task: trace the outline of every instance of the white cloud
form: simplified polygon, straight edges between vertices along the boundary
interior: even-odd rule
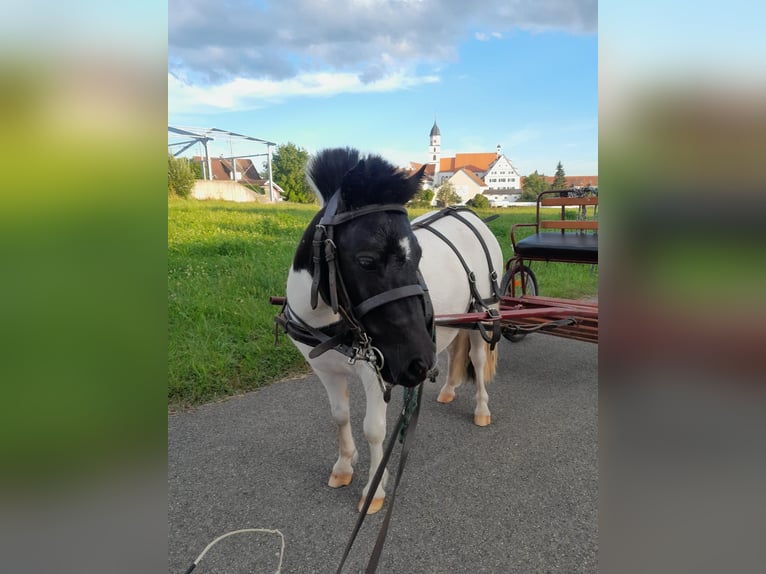
[[[201,83],[222,83],[236,77],[280,80],[324,70],[356,74],[370,81],[389,76],[400,68],[433,67],[456,58],[458,45],[470,38],[472,30],[479,30],[472,37],[484,41],[502,37],[504,31],[515,29],[540,30],[561,30],[573,33],[595,33],[597,28],[597,0],[487,0],[467,8],[464,0],[232,0],[224,7],[216,0],[169,0],[168,43],[170,70],[177,74],[184,73]]]
[[[474,35],[475,38],[480,41],[489,41],[493,39],[502,39],[503,35],[499,32],[483,33],[485,32],[476,32]]]
[[[434,75],[418,76],[409,74],[403,70],[367,82],[358,74],[342,72],[329,72],[307,73],[290,78],[277,80],[237,78],[223,83],[212,85],[204,85],[194,84],[172,73],[168,73],[168,91],[169,109],[176,113],[254,109],[292,97],[301,96],[314,96],[323,97],[346,93],[364,93],[387,92],[414,87],[418,85],[439,82],[439,77]]]

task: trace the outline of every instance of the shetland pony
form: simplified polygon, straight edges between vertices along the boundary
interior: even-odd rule
[[[404,206],[419,190],[424,168],[409,177],[378,156],[362,157],[356,149],[339,148],[320,151],[307,168],[307,176],[322,205],[301,239],[288,275],[285,306],[278,320],[320,379],[328,395],[332,416],[337,428],[339,452],[327,485],[334,488],[351,484],[357,452],[350,425],[348,384],[351,379],[361,379],[367,399],[363,428],[370,450],[370,470],[359,506],[361,510],[373,476],[381,460],[386,429],[386,393],[394,385],[415,386],[434,373],[437,353],[448,349],[448,374],[437,400],[443,404],[453,401],[456,388],[472,377],[476,386],[474,424],[484,427],[491,422],[486,385],[494,375],[497,353],[479,331],[433,326],[433,315],[462,313],[482,307],[496,307],[491,295],[497,295],[496,269],[502,269],[502,252],[496,239],[479,217],[467,210],[428,213],[410,223]],[[367,513],[377,512],[383,505],[387,475],[386,471]]]

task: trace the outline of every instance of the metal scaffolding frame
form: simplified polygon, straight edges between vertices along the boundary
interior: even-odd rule
[[[209,152],[208,143],[217,139],[227,139],[231,145],[233,140],[258,143],[265,145],[267,149],[266,153],[241,155],[232,154],[226,158],[232,161],[232,177],[235,177],[236,167],[235,159],[267,156],[269,194],[271,203],[275,200],[273,184],[272,163],[272,147],[278,145],[273,142],[217,128],[176,127],[178,126],[168,126],[169,139],[181,139],[181,141],[168,141],[168,149],[182,146],[177,150],[170,152],[176,157],[194,145],[199,143],[203,146],[205,159],[203,163],[203,179],[212,180],[212,166]]]

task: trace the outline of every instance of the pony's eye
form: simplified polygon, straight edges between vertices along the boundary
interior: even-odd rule
[[[373,256],[369,255],[359,255],[357,258],[357,262],[359,266],[363,269],[367,271],[371,271],[377,269],[377,260]]]

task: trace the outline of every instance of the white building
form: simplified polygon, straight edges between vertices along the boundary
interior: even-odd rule
[[[512,197],[519,197],[521,193],[521,177],[511,160],[504,155],[499,144],[494,153],[458,153],[453,157],[441,157],[441,136],[439,128],[435,120],[429,136],[428,160],[425,173],[426,177],[425,186],[433,189],[437,188],[445,182],[450,181],[464,202],[473,198],[476,193],[483,193],[493,206],[509,204]],[[410,162],[411,169],[416,170],[422,167],[422,163]],[[509,193],[493,193],[497,191],[501,191]]]

